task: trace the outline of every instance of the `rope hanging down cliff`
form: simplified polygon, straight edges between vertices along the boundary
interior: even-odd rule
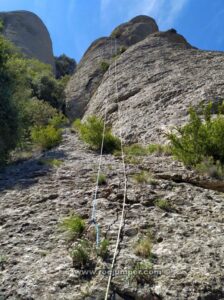
[[[124,216],[126,203],[127,185],[127,176],[126,171],[125,158],[123,144],[123,139],[121,127],[120,125],[119,132],[121,144],[121,154],[123,171],[124,179],[124,184],[123,201],[122,210],[121,214],[119,227],[117,237],[114,253],[109,275],[108,282],[105,295],[105,300],[107,300],[110,288],[110,284],[111,284],[113,270],[114,268],[119,246],[121,233],[124,222]],[[114,77],[115,77],[116,98],[118,106],[118,123],[121,119],[120,111],[119,107],[118,100],[118,92],[117,71],[117,55],[115,57],[115,61],[114,65],[115,73]],[[117,43],[116,38],[115,41],[115,54],[117,54]]]
[[[92,213],[91,222],[95,225],[96,235],[96,244],[97,248],[99,246],[100,238],[100,230],[99,225],[97,221],[96,210],[97,212],[97,197],[99,186],[99,180],[101,171],[102,161],[103,152],[104,148],[104,144],[106,127],[107,115],[108,107],[108,103],[109,87],[107,87],[107,91],[105,105],[105,109],[104,113],[102,138],[101,145],[99,162],[98,167],[97,177],[96,182],[96,186],[93,197],[92,208]],[[111,74],[111,67],[109,67],[109,78]],[[111,56],[113,51],[112,46],[112,42],[111,45]]]

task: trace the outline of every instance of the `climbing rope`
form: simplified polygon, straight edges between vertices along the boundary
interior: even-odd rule
[[[114,253],[109,275],[105,296],[105,300],[109,299],[108,298],[114,268],[119,246],[121,233],[124,222],[124,217],[126,201],[127,187],[127,176],[126,171],[125,158],[123,144],[123,137],[122,133],[121,126],[119,126],[119,132],[121,144],[121,152],[122,164],[124,180],[124,188],[123,199],[122,210],[121,214],[119,227],[117,237]],[[118,89],[117,74],[117,59],[115,55],[115,66],[114,68],[115,72],[114,71],[116,94],[116,98],[118,106],[118,123],[121,119],[119,105]],[[115,54],[116,56],[117,54],[117,42],[115,38]]]
[[[108,105],[109,85],[107,88],[107,92],[105,104],[105,108],[103,122],[104,122],[103,129],[101,145],[99,161],[98,168],[96,183],[96,186],[93,198],[92,207],[92,215],[91,222],[95,225],[96,235],[96,245],[98,248],[100,241],[100,232],[99,225],[96,218],[97,202],[97,198],[99,187],[99,181],[101,170],[102,165],[102,161],[104,145],[105,136],[106,126],[107,117]],[[111,67],[109,67],[109,78],[111,74]],[[112,43],[111,45],[111,54],[112,52]]]

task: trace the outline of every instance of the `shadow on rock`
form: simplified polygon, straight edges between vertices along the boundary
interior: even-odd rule
[[[16,186],[21,189],[25,189],[32,185],[37,183],[40,177],[42,177],[50,173],[55,169],[53,164],[47,161],[52,161],[59,162],[67,158],[64,151],[57,150],[53,150],[44,153],[36,157],[23,162],[15,163],[6,167],[0,171],[0,192],[14,187]]]

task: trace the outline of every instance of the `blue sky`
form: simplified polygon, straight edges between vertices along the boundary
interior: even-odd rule
[[[52,37],[55,56],[64,53],[78,60],[79,60],[92,41],[99,37],[109,35],[113,28],[122,23],[139,14],[145,14],[155,18],[161,30],[166,30],[174,27],[180,33],[184,35],[190,43],[199,48],[203,49],[224,51],[224,0],[0,0],[0,11],[23,10],[29,10],[39,15],[45,23]]]

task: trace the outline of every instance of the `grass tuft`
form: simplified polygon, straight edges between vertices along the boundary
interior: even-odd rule
[[[145,258],[149,258],[151,254],[152,246],[152,242],[150,237],[149,236],[141,239],[140,239],[135,247],[135,254],[141,257]]]
[[[161,209],[166,211],[170,211],[171,209],[171,205],[168,200],[164,199],[159,199],[155,201],[155,206],[159,207]]]
[[[71,215],[71,216],[64,218],[60,224],[60,227],[69,234],[71,238],[76,238],[81,236],[84,231],[86,227],[86,224],[84,220],[79,216],[75,215]]]
[[[151,174],[149,172],[145,171],[141,171],[140,173],[133,175],[133,177],[132,177],[136,183],[150,183],[148,184],[152,183],[152,184],[154,183],[154,179],[153,179]]]
[[[70,251],[70,255],[72,259],[73,265],[73,267],[80,269],[86,267],[90,261],[90,255],[91,249],[88,241],[84,240],[80,240],[78,244]]]
[[[101,259],[106,259],[109,253],[108,249],[109,245],[109,240],[107,239],[103,239],[100,244],[99,248],[97,250],[97,254],[101,257],[103,258]]]
[[[60,167],[63,162],[62,160],[56,159],[52,159],[48,158],[50,159],[41,159],[39,160],[39,164],[43,165],[47,165],[48,166],[57,168]]]

